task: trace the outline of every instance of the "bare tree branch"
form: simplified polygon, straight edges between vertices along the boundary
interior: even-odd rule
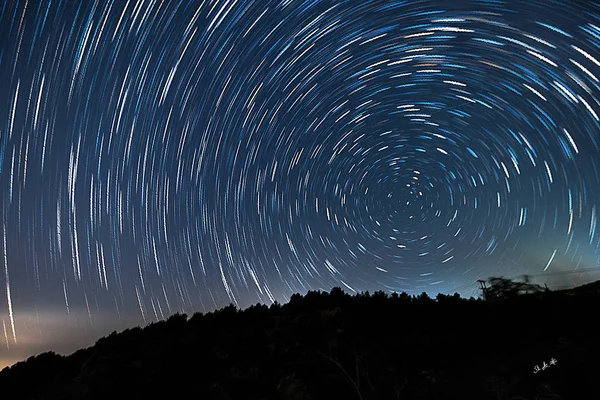
[[[358,385],[347,372],[343,366],[335,359],[331,357],[327,356],[319,351],[317,351],[320,355],[333,363],[339,367],[351,383],[355,390],[360,400],[363,400],[363,398]]]

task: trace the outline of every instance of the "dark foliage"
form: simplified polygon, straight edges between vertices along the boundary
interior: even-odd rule
[[[501,277],[490,277],[488,280],[490,286],[482,290],[482,295],[485,300],[502,300],[511,298],[525,294],[533,294],[542,292],[544,289],[539,285],[531,283],[528,275],[524,275],[524,281],[520,282]]]
[[[600,295],[597,284],[571,291],[515,291],[511,281],[494,281],[503,288],[509,288],[507,296],[494,295],[492,301],[439,294],[434,300],[423,294],[416,296],[378,292],[349,296],[336,287],[330,293],[312,291],[303,296],[294,294],[288,304],[267,306],[258,304],[240,312],[233,305],[208,314],[174,315],[167,320],[109,335],[92,346],[65,357],[50,352],[33,357],[0,372],[2,399],[148,399],[161,398],[294,400],[315,399],[476,399],[481,400],[538,399],[586,399],[600,396],[596,360],[600,359],[600,326],[596,321]],[[552,358],[556,363],[534,374],[534,367],[549,363]]]

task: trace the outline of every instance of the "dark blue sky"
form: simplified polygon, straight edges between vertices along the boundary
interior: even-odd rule
[[[209,311],[233,303],[242,308],[254,303],[285,302],[292,293],[340,286],[349,293],[376,290],[476,295],[476,279],[532,273],[539,282],[557,283],[550,277],[561,276],[561,283],[597,279],[600,251],[597,218],[600,195],[600,6],[592,2],[516,1],[132,1],[53,1],[3,1],[0,12],[0,271],[1,366],[49,348],[68,353],[115,329],[148,323],[177,312]]]

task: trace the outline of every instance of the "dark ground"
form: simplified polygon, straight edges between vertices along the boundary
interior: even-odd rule
[[[381,292],[349,296],[336,287],[330,292],[309,292],[306,296],[294,295],[287,305],[257,305],[240,312],[232,306],[207,314],[175,315],[165,321],[112,334],[97,341],[94,346],[65,357],[50,352],[39,355],[0,371],[0,391],[2,399],[149,399],[157,398],[234,399],[357,399],[466,399],[491,400],[600,399],[600,327],[598,313],[600,302],[600,281],[586,287],[565,291],[512,296],[488,301],[440,295],[435,300],[423,295],[412,297],[405,294],[388,296]]]

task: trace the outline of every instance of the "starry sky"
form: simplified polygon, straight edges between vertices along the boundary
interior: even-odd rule
[[[496,276],[593,273],[600,269],[600,230],[597,226],[600,198],[600,5],[591,1],[370,1],[230,0],[112,1],[2,1],[0,13],[0,307],[0,367],[48,349],[68,353],[114,330],[159,320],[177,312],[210,311],[232,303],[242,308],[255,303],[285,302],[294,293],[340,286],[345,292],[382,291],[476,294],[476,280]]]

